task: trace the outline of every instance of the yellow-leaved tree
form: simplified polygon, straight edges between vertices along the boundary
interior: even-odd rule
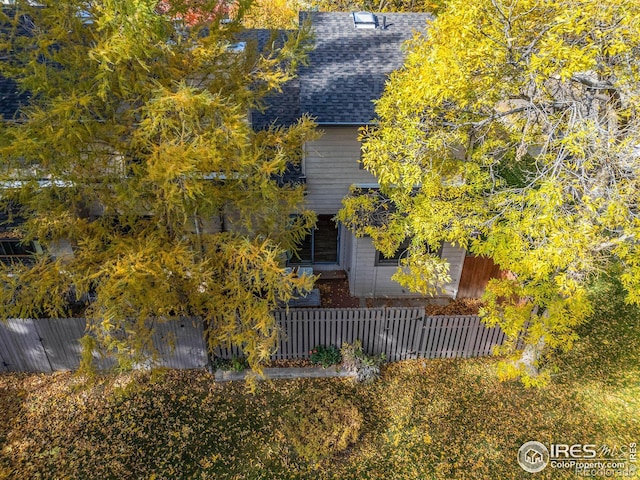
[[[448,0],[312,0],[308,3],[312,8],[321,11],[357,11],[362,10],[374,12],[422,12],[438,14],[443,10]]]
[[[306,117],[290,127],[253,131],[249,118],[250,110],[261,108],[265,95],[276,90],[294,74],[308,47],[309,33],[303,30],[258,42],[238,37],[247,4],[241,1],[230,11],[217,1],[194,1],[120,0],[54,0],[35,6],[30,1],[18,2],[3,10],[2,71],[32,96],[13,121],[3,123],[0,149],[1,205],[10,218],[24,220],[14,228],[24,241],[37,240],[44,248],[31,265],[10,264],[0,267],[0,316],[6,317],[68,316],[69,299],[95,299],[87,305],[87,348],[96,343],[117,356],[124,367],[142,360],[150,350],[152,324],[183,315],[203,320],[211,347],[231,344],[243,346],[250,365],[257,368],[271,353],[277,329],[270,311],[310,285],[310,278],[299,278],[283,269],[283,252],[294,248],[315,222],[315,215],[302,207],[302,188],[280,181],[286,169],[300,161],[302,143],[314,135],[314,124]]]
[[[302,3],[298,0],[256,0],[243,20],[243,24],[249,28],[271,28],[288,29],[295,28],[298,23],[298,15],[300,10],[304,10]]]
[[[361,192],[347,199],[340,217],[358,233],[371,235],[379,249],[390,254],[407,238],[412,239],[409,254],[396,278],[418,291],[429,292],[446,271],[440,259],[432,257],[424,245],[437,246],[447,241],[493,259],[502,269],[512,272],[511,278],[491,281],[485,296],[484,322],[501,327],[510,339],[498,352],[509,356],[500,366],[503,377],[521,377],[528,386],[546,382],[550,370],[542,368],[546,351],[570,348],[576,339],[575,327],[588,318],[591,308],[588,296],[588,281],[616,262],[630,302],[640,303],[640,223],[638,206],[640,193],[640,3],[626,0],[516,1],[452,0],[428,29],[409,44],[405,66],[391,76],[383,98],[377,104],[378,126],[364,131],[364,166],[379,178],[380,193]]]

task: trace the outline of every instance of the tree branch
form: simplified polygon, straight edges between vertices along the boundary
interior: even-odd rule
[[[571,78],[572,81],[582,84],[590,88],[601,90],[615,89],[614,85],[608,81],[598,80],[591,77],[587,74],[581,73],[579,74],[574,74]]]

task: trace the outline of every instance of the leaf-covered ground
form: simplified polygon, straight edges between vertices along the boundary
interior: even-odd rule
[[[373,479],[442,479],[573,478],[571,473],[548,468],[534,476],[521,470],[516,461],[517,450],[524,441],[537,440],[546,443],[591,443],[614,446],[640,441],[640,313],[616,300],[619,292],[603,287],[594,320],[582,329],[583,339],[570,354],[560,357],[561,371],[545,389],[526,389],[516,383],[499,383],[494,376],[495,359],[408,361],[386,366],[380,382],[363,387],[342,379],[283,381],[260,384],[256,394],[247,393],[244,383],[215,384],[210,375],[199,371],[170,371],[138,376],[108,376],[88,388],[70,374],[42,375],[0,375],[0,478],[125,478],[290,479],[298,478]],[[313,402],[322,390],[348,397],[362,412],[363,422],[359,441],[347,450],[316,465],[298,461],[283,431],[282,417],[297,402]]]

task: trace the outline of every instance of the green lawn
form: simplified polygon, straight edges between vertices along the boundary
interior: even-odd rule
[[[365,386],[341,379],[285,381],[260,384],[256,394],[247,393],[244,384],[216,384],[206,372],[172,371],[138,377],[137,383],[128,376],[103,377],[92,388],[81,388],[79,380],[70,375],[1,375],[0,385],[0,478],[169,478],[258,479],[329,478],[342,479],[573,478],[572,474],[549,468],[535,475],[522,471],[515,460],[519,446],[528,439],[546,443],[587,443],[612,446],[640,442],[640,312],[616,300],[620,293],[611,286],[600,286],[595,319],[581,330],[583,338],[572,352],[559,358],[562,368],[547,388],[527,389],[516,383],[499,383],[494,376],[495,359],[410,361],[387,365],[379,382]],[[292,412],[328,399],[342,398],[357,406],[362,424],[358,441],[346,450],[317,463],[302,461],[294,452],[291,433],[284,425]]]

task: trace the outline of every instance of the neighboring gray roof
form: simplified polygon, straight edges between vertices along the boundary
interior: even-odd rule
[[[0,115],[6,120],[12,120],[16,119],[20,107],[29,103],[30,94],[20,92],[16,83],[12,80],[6,78],[0,75]]]
[[[299,79],[296,78],[283,85],[282,92],[270,94],[264,101],[264,110],[252,110],[251,115],[251,121],[254,129],[259,130],[265,129],[272,125],[288,126],[293,124],[301,117],[300,106],[300,98]],[[264,51],[269,45],[275,38],[276,46],[281,46],[286,40],[286,36],[293,32],[284,30],[274,33],[273,31],[262,29],[250,29],[240,32],[237,38],[241,41],[247,42],[247,46],[254,44],[258,53]]]
[[[16,82],[1,75],[0,76],[0,116],[6,120],[15,120],[19,115],[19,107],[29,104],[30,94],[27,92],[21,92]],[[14,8],[2,6],[2,14],[8,17],[0,19],[0,36],[8,35],[14,26],[6,19],[12,17],[15,13]],[[16,32],[18,36],[31,35],[33,23],[28,17],[22,16],[19,20]],[[6,57],[1,57],[0,61],[7,61]]]
[[[253,127],[257,130],[267,129],[270,125],[285,126],[289,126],[295,123],[301,117],[300,102],[300,82],[299,78],[295,78],[282,86],[282,92],[270,94],[264,101],[265,109],[262,111],[253,110],[251,113],[251,120]]]

